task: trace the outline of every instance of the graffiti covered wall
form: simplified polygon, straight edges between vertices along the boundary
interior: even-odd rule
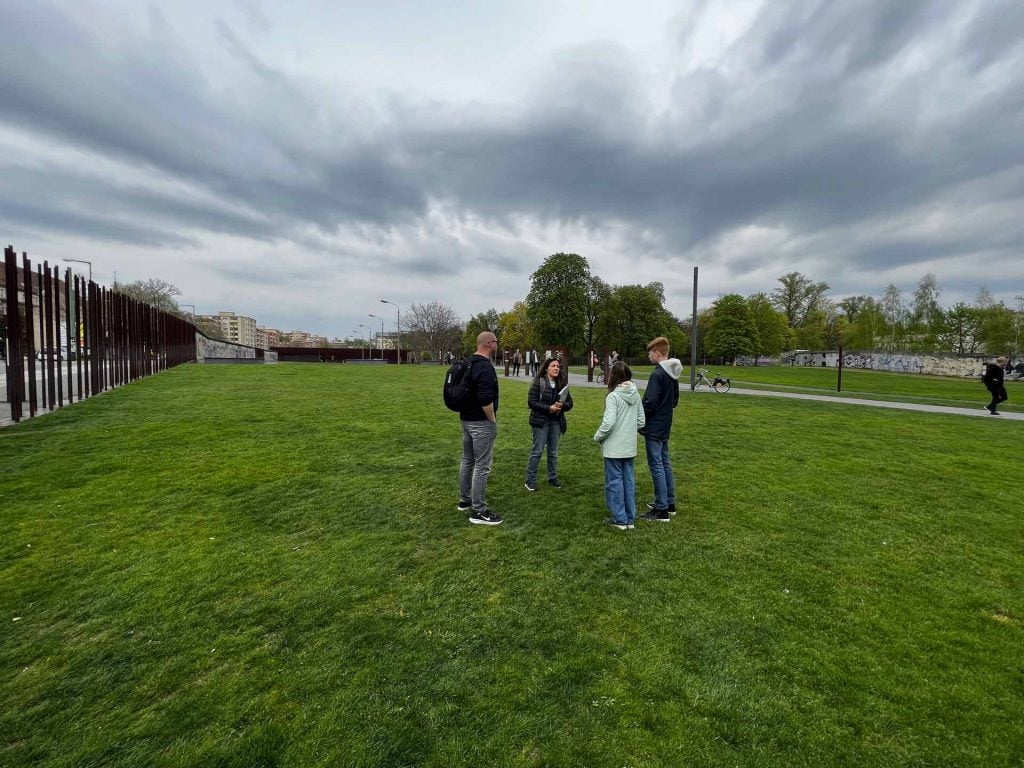
[[[921,373],[931,375],[978,378],[984,371],[987,359],[984,355],[963,356],[936,354],[877,351],[851,351],[843,353],[843,368],[910,373]],[[839,353],[835,351],[820,351],[799,350],[782,354],[782,363],[787,365],[836,368],[839,362]]]

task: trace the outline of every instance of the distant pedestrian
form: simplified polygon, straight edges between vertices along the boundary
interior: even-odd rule
[[[474,524],[496,526],[503,522],[502,517],[488,508],[486,497],[488,477],[491,471],[497,434],[496,415],[499,403],[499,388],[498,379],[490,358],[497,348],[497,339],[493,333],[485,331],[478,334],[476,352],[470,359],[470,383],[468,401],[459,409],[463,436],[459,480],[459,499],[457,507],[458,511],[470,511],[469,522]]]
[[[611,367],[602,421],[593,439],[601,444],[604,463],[606,505],[611,516],[604,521],[616,529],[623,530],[634,528],[636,516],[635,477],[634,467],[637,450],[637,431],[645,426],[645,417],[639,392],[631,379],[631,369],[621,360]]]
[[[528,393],[527,404],[530,410],[529,423],[534,437],[526,473],[525,486],[528,491],[536,491],[537,472],[541,455],[547,449],[547,475],[549,484],[557,489],[561,489],[557,471],[558,447],[561,435],[565,433],[567,426],[565,414],[573,408],[573,402],[567,387],[567,376],[562,373],[561,362],[557,360],[547,360],[542,367],[539,375],[533,382]],[[564,387],[565,393],[564,398],[560,395]]]
[[[992,396],[991,402],[986,407],[992,415],[1000,415],[997,409],[998,405],[1008,399],[1004,383],[1004,367],[1008,359],[1002,356],[995,358],[994,362],[987,365],[985,373],[981,379]]]
[[[522,362],[522,354],[521,350],[517,348],[514,353],[512,359],[513,375],[518,377],[520,374],[520,366]]]
[[[643,398],[643,406],[646,418],[646,425],[643,431],[648,464],[654,487],[655,500],[647,505],[649,510],[644,516],[645,521],[669,522],[676,511],[676,503],[674,476],[669,453],[669,442],[674,410],[678,403],[679,395],[678,379],[682,369],[681,361],[669,357],[669,341],[661,335],[648,344],[648,358],[656,366],[648,381]]]
[[[617,352],[613,350],[608,355],[606,360],[605,371],[605,377],[606,381],[610,379],[610,375],[611,369],[615,362],[617,362],[619,359]]]

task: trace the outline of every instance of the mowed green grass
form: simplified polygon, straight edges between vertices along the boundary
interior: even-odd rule
[[[1020,766],[1024,748],[1024,538],[1021,525],[1022,427],[1014,422],[731,395],[681,398],[672,441],[680,498],[675,520],[622,532],[603,526],[602,463],[591,437],[601,415],[603,392],[577,388],[559,468],[565,491],[522,489],[529,442],[525,382],[503,381],[491,505],[507,518],[500,528],[471,527],[456,509],[460,424],[440,403],[441,367],[278,366],[184,366],[0,433],[0,766]],[[637,473],[640,504],[652,496],[641,444]]]
[[[718,375],[729,378],[734,388],[786,391],[861,399],[885,400],[982,409],[990,401],[991,396],[978,378],[954,377],[853,369],[843,369],[840,389],[837,369],[805,366],[706,366],[710,376]],[[1006,384],[1009,400],[1000,406],[1000,410],[1021,412],[1024,398],[1024,381],[1006,379]],[[635,378],[646,379],[652,370],[651,366],[643,365],[632,368]],[[680,381],[688,387],[691,368],[685,364]],[[572,372],[586,374],[586,368],[573,366]]]

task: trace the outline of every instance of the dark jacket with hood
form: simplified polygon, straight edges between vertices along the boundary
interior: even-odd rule
[[[643,398],[643,407],[647,424],[641,432],[646,438],[667,442],[670,436],[673,417],[673,409],[678,405],[679,389],[678,379],[682,369],[680,361],[674,357],[660,362],[649,378]]]

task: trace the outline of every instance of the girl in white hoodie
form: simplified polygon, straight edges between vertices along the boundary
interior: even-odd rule
[[[611,368],[602,422],[594,436],[594,440],[602,445],[605,475],[605,500],[611,516],[605,522],[621,531],[635,526],[636,513],[634,463],[637,452],[637,431],[645,426],[645,417],[639,392],[631,379],[631,370],[624,362],[618,361]]]

